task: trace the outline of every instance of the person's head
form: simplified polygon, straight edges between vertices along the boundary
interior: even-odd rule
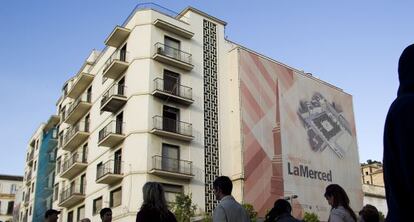
[[[111,222],[112,220],[112,210],[109,208],[104,208],[100,210],[100,215],[102,222]]]
[[[229,177],[225,176],[221,176],[217,178],[216,178],[213,184],[214,193],[217,199],[220,200],[225,196],[230,195],[231,195],[232,189],[233,187],[232,182]]]
[[[379,213],[376,207],[372,205],[366,204],[359,213],[360,218],[363,219],[360,221],[367,222],[379,222]]]
[[[56,222],[58,220],[58,216],[60,213],[61,212],[53,209],[50,209],[46,211],[45,214],[45,220],[49,222]]]
[[[404,49],[404,50],[401,55],[399,60],[398,69],[400,85],[398,91],[398,95],[409,92],[414,92],[414,44],[413,44]]]
[[[343,188],[337,184],[331,184],[326,187],[325,195],[324,193],[324,195],[329,204],[332,208],[336,208],[340,206],[344,207],[351,215],[354,219],[355,220],[356,220],[356,216],[352,209],[350,207],[350,202],[348,196]]]
[[[143,186],[142,190],[143,194],[143,204],[142,202],[141,210],[145,208],[148,209],[154,209],[158,211],[160,213],[161,219],[168,216],[169,211],[168,210],[168,206],[166,201],[165,196],[164,190],[161,184],[156,182],[148,182]]]
[[[279,216],[283,214],[290,214],[292,210],[292,208],[290,204],[287,200],[283,199],[279,199],[275,201],[274,206],[268,213],[266,216],[265,222],[272,222]]]
[[[81,222],[90,222],[92,221],[88,218],[84,218],[79,221]]]

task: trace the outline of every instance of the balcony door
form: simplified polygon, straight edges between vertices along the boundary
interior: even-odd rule
[[[168,70],[164,70],[164,77],[163,75],[164,81],[164,91],[170,93],[174,95],[179,95],[179,90],[180,78],[179,74],[173,72]]]
[[[165,55],[178,59],[180,59],[179,55],[180,45],[180,41],[177,40],[166,36],[164,38],[165,49],[164,50]]]
[[[120,149],[114,153],[114,174],[121,174],[121,170],[122,156],[122,149]]]
[[[127,48],[127,44],[126,44],[121,48],[120,53],[120,61],[126,61]]]
[[[123,96],[124,94],[125,79],[124,77],[120,79],[117,84],[117,95]]]
[[[85,194],[86,182],[86,174],[83,174],[80,179],[80,192],[81,194]]]
[[[115,133],[118,134],[123,134],[123,112],[119,113],[116,117],[116,127],[115,131],[116,129]]]
[[[163,130],[171,132],[179,132],[178,127],[179,113],[179,109],[167,106],[163,106]]]
[[[168,144],[163,144],[162,147],[162,159],[161,163],[162,169],[163,170],[171,172],[179,172],[179,147],[177,146],[172,145]]]

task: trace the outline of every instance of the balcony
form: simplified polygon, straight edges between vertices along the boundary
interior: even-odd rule
[[[68,97],[74,99],[78,98],[87,88],[92,82],[94,77],[94,75],[81,71],[77,76],[75,81],[70,89],[67,94]]]
[[[26,184],[29,185],[30,185],[32,177],[32,173],[31,168],[26,176]]]
[[[103,67],[103,77],[105,78],[118,79],[119,76],[125,72],[129,65],[129,53],[125,51],[121,50],[116,50],[105,63]]]
[[[68,179],[72,179],[73,178],[87,168],[87,157],[82,155],[82,153],[78,152],[76,152],[70,156],[69,159],[65,160],[64,161],[62,165],[62,170],[60,176],[60,177]]]
[[[27,159],[27,163],[30,167],[31,166],[33,165],[34,155],[34,151],[31,151],[29,154],[28,158]]]
[[[28,194],[25,194],[24,201],[24,205],[27,206],[29,205],[30,199],[30,193],[26,193]]]
[[[194,33],[177,26],[166,21],[160,19],[156,19],[154,22],[154,24],[155,26],[160,28],[178,35],[182,37],[187,39],[191,39],[194,35]]]
[[[190,141],[193,139],[192,132],[192,124],[160,116],[154,116],[153,119],[153,128],[150,132],[157,135],[169,137],[175,139],[183,140],[186,141]]]
[[[43,129],[44,132],[48,132],[49,130],[53,128],[58,124],[59,124],[60,120],[60,116],[56,115],[52,115],[47,122]]]
[[[152,157],[152,169],[148,172],[155,175],[175,178],[188,180],[194,177],[193,173],[192,172],[192,162],[190,161],[175,159],[170,158],[156,155]]]
[[[131,32],[131,30],[120,26],[116,26],[112,32],[109,36],[105,41],[105,45],[110,46],[117,48],[119,48],[126,40]]]
[[[194,66],[190,63],[192,63],[192,55],[186,52],[184,52],[178,49],[165,45],[161,43],[156,43],[154,46],[155,51],[153,57],[154,60],[185,70],[190,71],[192,70]]]
[[[85,93],[76,99],[68,108],[66,112],[65,111],[66,115],[64,122],[68,124],[73,124],[75,123],[87,113],[90,109],[92,105],[91,102],[91,94],[89,93]]]
[[[61,192],[60,195],[60,200],[58,205],[61,207],[69,208],[80,202],[84,201],[85,197],[85,193],[86,183],[73,183],[68,187]]]
[[[169,86],[173,83],[168,83],[164,80],[160,78],[156,78],[155,80],[154,78],[154,90],[151,94],[163,100],[169,100],[185,105],[189,105],[193,103],[194,102],[192,98],[192,88],[183,85],[175,84],[172,85],[174,86]]]
[[[124,106],[127,101],[127,97],[125,95],[125,85],[121,84],[115,84],[108,90],[103,94],[101,101],[101,111],[106,111],[114,113],[118,111],[120,108]]]
[[[98,145],[100,146],[111,147],[111,148],[122,142],[125,138],[124,129],[124,123],[117,121],[111,121],[101,130],[99,132]]]
[[[113,184],[121,181],[123,177],[123,173],[121,161],[119,161],[109,160],[103,164],[99,164],[97,167],[96,183],[107,184]]]
[[[81,121],[67,130],[66,134],[64,136],[62,149],[68,151],[72,151],[76,148],[78,147],[85,142],[88,138],[90,134],[89,131],[89,123],[82,121]]]

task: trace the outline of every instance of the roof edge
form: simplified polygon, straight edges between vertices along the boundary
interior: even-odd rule
[[[189,6],[182,10],[177,17],[178,18],[182,17],[183,15],[189,11],[192,11],[198,14],[208,18],[212,20],[225,26],[227,25],[227,22],[224,21],[208,14],[195,8],[191,6]]]

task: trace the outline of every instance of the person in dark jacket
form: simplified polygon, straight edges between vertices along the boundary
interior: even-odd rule
[[[173,213],[169,211],[165,198],[165,194],[162,185],[156,182],[147,182],[143,187],[143,203],[140,210],[137,214],[136,218],[136,222],[177,222],[177,221]]]
[[[283,199],[279,199],[275,201],[274,206],[269,212],[266,216],[265,221],[263,222],[299,222],[299,220],[295,219],[291,214],[292,208],[290,204],[287,200]]]
[[[414,194],[413,190],[414,184],[414,168],[412,162],[414,155],[414,43],[405,49],[400,57],[398,69],[400,86],[399,87],[397,97],[390,107],[386,119],[384,133],[384,152],[383,161],[384,179],[388,209],[386,222],[402,221],[412,217],[412,213],[411,207],[414,202]]]

